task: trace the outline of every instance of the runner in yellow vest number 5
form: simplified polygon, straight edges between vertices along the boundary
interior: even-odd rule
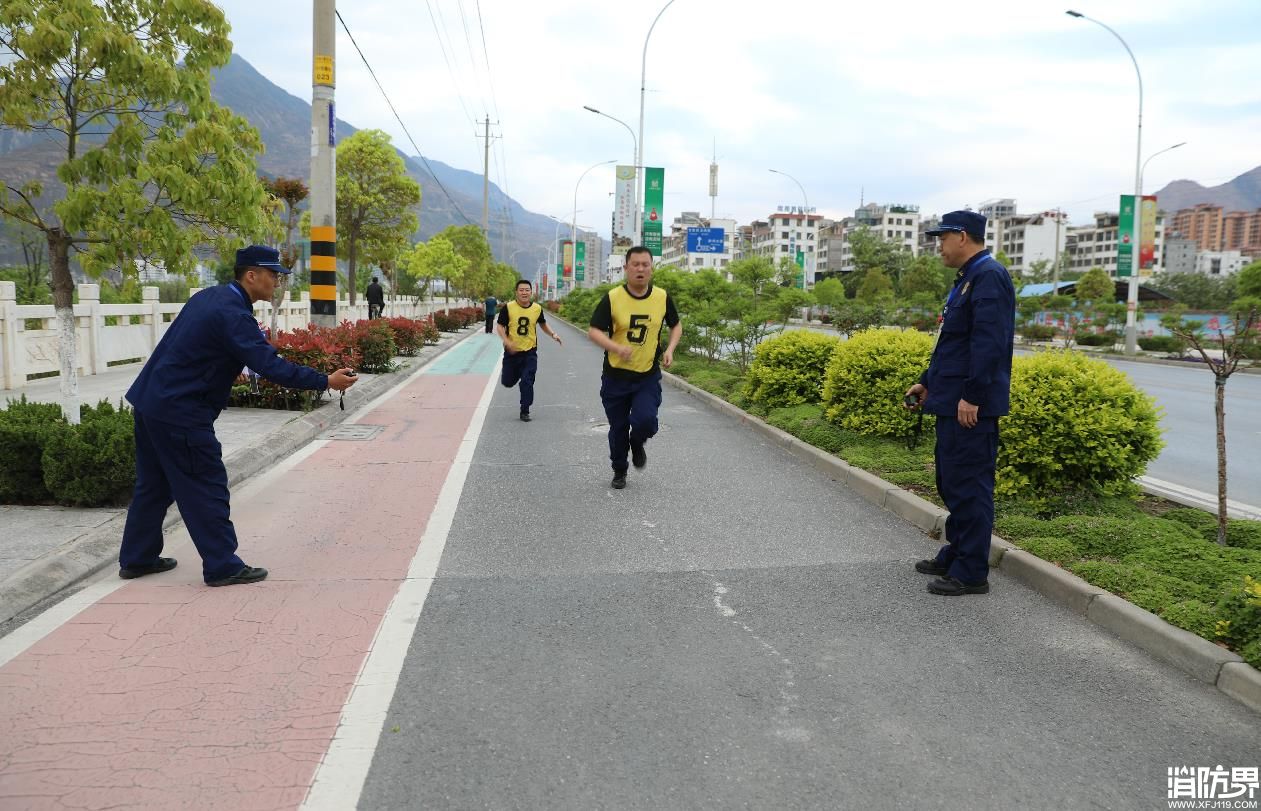
[[[681,337],[682,326],[674,304],[666,290],[652,287],[652,255],[646,247],[630,248],[625,257],[625,284],[609,291],[596,307],[590,322],[589,337],[605,351],[600,395],[609,424],[610,458],[614,474],[611,485],[615,489],[624,489],[628,467],[628,456],[638,470],[647,464],[645,444],[658,431],[658,411],[662,400],[661,369],[672,366],[674,351]],[[668,344],[663,350],[661,346],[662,325],[669,326]]]
[[[537,327],[563,346],[561,339],[547,324],[540,303],[531,302],[532,286],[530,281],[521,278],[516,284],[515,297],[501,308],[498,314],[496,332],[504,346],[501,383],[508,388],[519,385],[520,399],[520,420],[527,422],[531,421],[530,411],[534,398],[534,385],[537,369]]]

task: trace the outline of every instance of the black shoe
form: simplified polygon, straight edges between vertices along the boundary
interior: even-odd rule
[[[154,563],[142,566],[124,567],[119,569],[119,577],[123,579],[133,579],[147,575],[159,573],[171,570],[177,566],[177,560],[173,558],[158,557]]]
[[[626,486],[626,472],[615,472],[610,486],[614,489],[624,489]]]
[[[642,443],[631,443],[631,460],[634,467],[638,469],[645,468],[647,461],[646,449]]]
[[[987,581],[972,585],[965,584],[955,578],[947,576],[930,582],[927,587],[930,593],[946,596],[959,596],[969,594],[985,594],[989,592],[989,585]]]
[[[943,577],[947,574],[949,567],[939,563],[934,559],[926,559],[916,562],[914,569],[918,572],[924,574]]]
[[[265,568],[246,566],[235,574],[229,577],[206,582],[207,586],[215,587],[258,582],[263,580],[268,576],[268,572]]]
[[[521,411],[520,414],[520,421],[527,422],[531,421],[531,417],[528,411]]]

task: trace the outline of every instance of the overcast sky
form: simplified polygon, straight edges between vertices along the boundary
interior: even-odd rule
[[[1022,213],[1060,207],[1084,223],[1094,210],[1116,209],[1118,194],[1133,191],[1138,97],[1136,73],[1122,45],[1100,25],[1067,16],[1061,3],[1027,0],[861,3],[676,0],[661,17],[648,45],[644,163],[665,168],[665,222],[685,209],[709,214],[708,167],[715,148],[720,169],[716,215],[746,222],[803,200],[797,185],[769,168],[795,176],[818,211],[832,218],[849,215],[861,201],[918,204],[926,215],[1014,196]],[[529,210],[570,219],[576,181],[587,167],[604,160],[633,163],[632,136],[620,125],[582,109],[590,104],[638,128],[640,61],[648,28],[666,1],[520,0],[360,0],[340,3],[340,12],[425,156],[480,173],[483,157],[474,122],[489,114],[497,136],[491,178]],[[1113,27],[1135,52],[1144,82],[1143,157],[1183,140],[1188,144],[1150,161],[1143,181],[1148,194],[1181,177],[1215,186],[1261,164],[1261,0],[1090,0],[1074,8]],[[237,51],[279,86],[308,101],[311,96],[311,3],[307,0],[222,0]],[[336,50],[338,116],[357,127],[385,129],[405,152],[413,151],[340,25]],[[614,175],[612,165],[591,171],[578,189],[578,221],[608,236]]]

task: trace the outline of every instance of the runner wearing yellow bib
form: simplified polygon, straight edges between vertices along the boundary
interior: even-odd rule
[[[553,332],[547,324],[540,303],[531,303],[532,285],[530,281],[522,279],[517,282],[514,298],[499,310],[496,331],[505,348],[502,366],[502,383],[507,389],[519,384],[520,398],[520,420],[527,422],[531,421],[530,411],[534,398],[534,385],[537,369],[537,329],[541,329],[559,344],[563,344],[558,335]]]
[[[614,474],[611,485],[615,489],[625,488],[629,457],[636,468],[642,469],[647,463],[645,444],[659,430],[657,417],[662,398],[661,369],[672,366],[674,351],[681,337],[682,326],[673,302],[666,290],[652,287],[652,255],[645,247],[634,247],[625,256],[625,284],[608,292],[597,305],[590,322],[588,337],[605,351],[600,395],[609,423],[610,458]],[[668,344],[663,350],[661,345],[662,326],[669,326]]]

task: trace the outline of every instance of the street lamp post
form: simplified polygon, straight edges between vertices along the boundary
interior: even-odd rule
[[[624,121],[585,104],[584,109],[617,122],[627,129],[633,140],[633,154],[635,162],[636,181],[634,185],[634,202],[635,220],[632,224],[634,230],[633,237],[635,244],[639,244],[639,230],[641,226],[639,213],[640,205],[640,184],[638,179],[639,165],[638,167],[639,155],[638,140],[633,130]]]
[[[811,228],[809,217],[809,210],[808,197],[802,184],[793,176],[785,172],[774,169],[769,169],[770,172],[781,175],[790,179],[797,185],[803,196],[803,214],[806,220],[806,232],[808,236]],[[807,272],[805,267],[802,268],[803,276],[803,290],[806,286],[807,280]],[[807,260],[809,264],[813,265],[812,257]],[[794,262],[796,257],[793,257]]]
[[[577,253],[576,246],[577,242],[576,238],[577,224],[576,226],[577,204],[577,199],[579,187],[583,179],[588,173],[594,169],[604,165],[614,164],[617,160],[609,160],[596,163],[586,169],[580,176],[575,186],[574,197],[573,216],[571,222],[571,251],[572,249],[575,265],[575,286],[576,284],[576,257]]]
[[[641,67],[640,111],[637,143],[637,152],[635,161],[636,171],[636,222],[635,226],[636,244],[640,244],[642,240],[642,228],[643,212],[640,207],[641,203],[640,187],[643,181],[640,174],[644,165],[643,157],[645,96],[646,90],[646,57],[649,40],[658,21],[664,13],[675,0],[669,0],[656,16],[645,38]]]
[[[1136,159],[1135,164],[1135,220],[1137,233],[1142,234],[1142,167],[1141,162],[1142,136],[1143,87],[1141,74],[1136,58],[1125,40],[1114,30],[1104,23],[1073,10],[1067,10],[1066,14],[1072,17],[1089,21],[1101,26],[1110,33],[1122,44],[1133,63],[1138,81],[1138,105]],[[1138,298],[1139,261],[1131,265],[1127,298],[1126,337],[1125,354],[1134,356],[1137,351],[1136,317]]]
[[[1142,179],[1145,172],[1146,165],[1154,158],[1164,153],[1180,147],[1186,144],[1188,142],[1180,142],[1164,149],[1158,151],[1149,156],[1143,163],[1140,172],[1139,188],[1142,188],[1143,184],[1143,180]]]

